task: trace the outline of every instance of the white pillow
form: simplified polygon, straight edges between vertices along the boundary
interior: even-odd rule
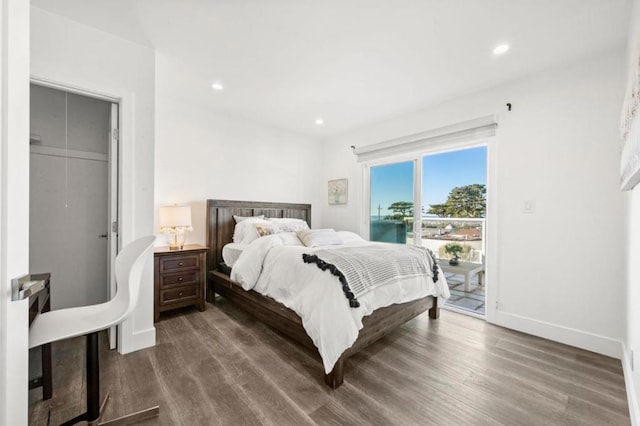
[[[308,230],[310,229],[306,221],[301,219],[287,218],[268,218],[267,220],[274,223],[278,225],[278,226],[282,232],[294,232],[302,230]]]
[[[266,216],[262,215],[248,217],[244,216],[233,215],[233,220],[234,218],[235,223],[238,223],[245,220],[250,219],[259,219],[264,220]]]
[[[300,230],[309,230],[307,223],[299,219],[269,219],[263,220],[258,217],[250,217],[243,220],[236,224],[234,231],[233,242],[244,244],[249,244],[260,237],[286,232],[294,232]]]
[[[349,231],[337,231],[337,233],[343,241],[344,243],[365,241],[361,236],[356,233]]]
[[[308,247],[313,247],[331,245],[336,245],[343,244],[343,241],[334,229],[318,229],[317,230],[299,231],[296,233],[298,237],[303,244]]]
[[[233,242],[238,243],[244,244],[248,244],[259,237],[255,228],[255,223],[267,224],[271,223],[263,219],[255,218],[247,218],[239,222],[235,225],[233,237]]]
[[[264,223],[254,223],[253,225],[257,233],[257,236],[260,237],[277,234],[282,232],[278,226],[274,223],[270,222]]]

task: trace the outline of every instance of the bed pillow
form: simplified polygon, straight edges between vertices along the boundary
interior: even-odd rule
[[[343,244],[343,241],[335,230],[331,229],[318,229],[314,230],[302,231],[297,231],[297,235],[300,240],[305,246],[310,247],[314,247],[330,245],[336,245]]]
[[[261,223],[254,223],[253,225],[257,233],[257,237],[262,237],[276,234],[282,232],[278,226],[272,222],[268,222],[264,223],[260,222]]]
[[[337,231],[337,233],[343,241],[344,243],[357,242],[362,242],[366,241],[361,236],[356,233],[349,231]]]
[[[308,230],[310,229],[306,221],[300,219],[288,218],[268,218],[267,220],[276,224],[280,228],[281,232],[295,232],[303,230]]]
[[[238,243],[245,244],[249,244],[254,240],[258,238],[254,224],[258,223],[267,224],[271,223],[263,219],[255,218],[247,218],[239,222],[235,225],[233,237],[233,242]]]
[[[259,219],[264,220],[265,218],[265,216],[264,215],[252,216],[246,217],[248,216],[243,216],[233,215],[233,218],[236,224],[242,221],[249,219]]]
[[[233,241],[237,243],[245,244],[249,244],[260,237],[282,233],[293,232],[300,230],[309,230],[307,223],[299,219],[268,219],[264,220],[257,217],[248,217],[236,224]]]

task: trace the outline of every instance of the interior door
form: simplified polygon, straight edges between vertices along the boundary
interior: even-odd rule
[[[51,299],[52,309],[57,309],[101,303],[108,300],[109,204],[109,142],[111,102],[32,84],[31,89],[31,133],[34,137],[31,143],[30,220],[30,258],[31,272],[51,272]]]
[[[29,273],[27,236],[29,210],[27,193],[28,189],[28,90],[29,62],[29,2],[11,1],[2,0],[0,16],[0,119],[0,224],[0,302],[0,424],[13,425],[28,424],[28,398],[27,386],[28,346],[28,300],[11,301],[11,279]]]

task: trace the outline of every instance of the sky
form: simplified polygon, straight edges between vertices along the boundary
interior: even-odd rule
[[[440,204],[446,201],[449,193],[454,187],[468,185],[476,183],[486,185],[486,146],[473,148],[432,155],[423,156],[422,205],[427,211],[430,204]],[[371,167],[371,216],[378,216],[378,206],[382,207],[379,213],[383,216],[393,213],[387,209],[393,202],[402,201],[413,202],[413,161]]]

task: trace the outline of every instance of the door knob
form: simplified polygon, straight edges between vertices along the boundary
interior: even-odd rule
[[[104,239],[108,238],[108,234],[102,234],[98,236],[100,237],[98,238],[106,238]]]

